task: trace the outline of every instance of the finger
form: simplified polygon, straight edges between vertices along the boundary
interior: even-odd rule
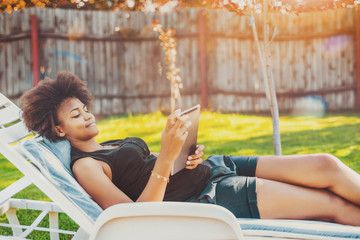
[[[177,110],[170,114],[167,121],[167,125],[165,126],[169,127],[173,127],[172,126],[176,120],[176,117],[180,114],[181,110],[179,109],[177,109]]]
[[[184,125],[188,122],[189,116],[187,115],[183,115],[185,116],[177,116],[175,117],[175,121],[173,125],[174,128],[178,128],[183,126]]]
[[[190,165],[185,167],[187,169],[194,169],[198,166],[196,165]]]
[[[187,165],[185,168],[189,169],[193,169],[197,167],[198,165],[202,163],[202,160],[201,163],[196,163]]]
[[[192,122],[191,121],[188,121],[184,122],[184,123],[180,128],[181,130],[185,132],[192,124]]]
[[[193,160],[194,159],[201,158],[204,154],[205,153],[201,152],[197,154],[193,154],[188,156],[188,160]]]
[[[176,110],[171,114],[170,115],[168,118],[169,119],[173,122],[176,121],[176,120],[179,116],[181,112],[181,111],[182,110],[178,109]]]
[[[181,137],[181,139],[184,143],[186,139],[188,135],[188,134],[187,130]]]
[[[188,156],[188,160],[192,160],[200,158],[205,154],[202,152],[198,154],[193,154]]]
[[[202,163],[203,161],[203,159],[201,158],[196,158],[198,159],[188,160],[186,163],[186,165],[192,165],[196,164],[197,165]]]
[[[204,145],[197,145],[197,150],[196,148],[195,154],[197,154],[201,152],[203,152],[204,148]]]
[[[175,111],[170,114],[168,118],[171,118],[172,119],[176,117],[181,111],[181,109],[176,109]]]
[[[178,125],[180,124],[176,124],[172,127],[171,131],[174,131],[177,136],[182,137],[184,136],[185,132],[187,132],[187,131],[189,127],[192,123],[189,121],[186,122],[181,126]]]

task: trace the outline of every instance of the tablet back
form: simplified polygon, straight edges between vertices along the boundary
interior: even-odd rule
[[[172,170],[171,175],[173,175],[179,171],[186,167],[186,165],[187,157],[195,153],[197,142],[198,126],[200,115],[200,105],[196,105],[193,110],[186,113],[189,117],[189,121],[193,122],[192,123],[190,127],[188,129],[188,135],[178,157],[175,161]]]

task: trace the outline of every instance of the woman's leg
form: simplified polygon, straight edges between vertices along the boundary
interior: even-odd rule
[[[262,156],[258,158],[258,162],[256,170],[256,176],[260,178],[266,179],[308,187],[322,189],[326,189],[356,204],[360,205],[360,175],[348,167],[335,157],[329,154],[313,154],[309,155],[279,156]]]
[[[268,218],[303,219],[320,220],[340,223],[343,224],[360,226],[360,209],[359,207],[328,191],[320,189],[307,188],[269,180],[257,178],[257,194],[258,206],[261,218]]]

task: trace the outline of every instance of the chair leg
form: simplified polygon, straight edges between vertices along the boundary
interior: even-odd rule
[[[50,229],[59,229],[58,212],[49,212],[49,219],[50,225]],[[50,239],[53,240],[59,240],[59,233],[55,232],[50,232]]]
[[[12,208],[11,208],[6,212],[6,215],[10,224],[20,226],[19,220],[18,219],[16,215],[16,209]],[[13,236],[20,236],[23,232],[21,228],[13,227],[11,227],[13,232]]]

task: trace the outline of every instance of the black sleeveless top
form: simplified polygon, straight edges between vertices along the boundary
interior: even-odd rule
[[[112,182],[130,198],[135,202],[140,195],[148,182],[152,170],[157,159],[156,156],[150,154],[147,144],[140,138],[131,137],[123,139],[103,142],[101,145],[118,145],[118,147],[111,149],[104,149],[92,152],[84,152],[72,147],[71,152],[71,162],[70,166],[72,170],[74,162],[80,158],[89,157],[106,162],[110,166],[112,173]],[[187,201],[199,195],[205,187],[210,177],[211,171],[209,165],[200,164],[194,170],[184,169],[170,177],[170,181],[165,191],[164,201]]]

